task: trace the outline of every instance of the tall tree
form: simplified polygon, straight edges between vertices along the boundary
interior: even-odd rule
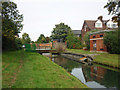
[[[16,4],[13,2],[3,2],[2,5],[2,42],[3,40],[2,45],[3,43],[2,47],[3,45],[3,50],[6,49],[11,48],[15,48],[15,35],[18,35],[22,29],[23,25],[22,24],[23,19],[23,15],[21,15],[17,9],[17,4]]]
[[[49,43],[50,42],[50,38],[49,37],[45,37],[46,41],[46,43]]]
[[[37,43],[46,43],[46,40],[44,34],[40,34],[39,38],[37,39]]]
[[[29,35],[27,33],[23,33],[25,34],[22,34],[22,44],[29,44],[31,41]]]
[[[64,43],[66,40],[67,35],[71,32],[71,28],[67,25],[63,24],[65,23],[62,23],[55,25],[55,29],[54,27],[53,29],[51,37],[53,39],[59,39],[60,40],[61,39]]]
[[[113,20],[118,22],[118,26],[120,27],[120,1],[118,0],[108,0],[107,6],[106,4],[104,7],[104,8],[108,8],[107,9],[110,15],[111,14],[114,15],[112,14],[116,15],[112,18]]]
[[[114,20],[112,21],[118,22],[118,31],[115,32],[117,33],[113,33],[111,34],[112,33],[106,34],[106,35],[104,39],[104,45],[105,43],[107,47],[110,51],[110,53],[120,53],[119,47],[120,41],[120,35],[119,37],[120,33],[120,0],[108,0],[108,2],[106,6],[103,7],[106,8],[107,8],[109,12],[109,14],[114,14],[115,15],[112,19]]]

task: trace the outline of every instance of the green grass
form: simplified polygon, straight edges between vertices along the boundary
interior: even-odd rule
[[[81,49],[67,49],[68,52],[76,53],[85,54],[101,54],[99,55],[94,56],[95,59],[93,60],[96,62],[109,65],[116,67],[118,67],[118,63],[119,65],[118,60],[118,56],[120,55],[116,54],[102,53],[100,53],[96,52],[98,53],[95,52],[85,51]]]
[[[87,86],[82,83],[76,78],[68,73],[61,67],[54,63],[48,58],[37,53],[33,52],[15,51],[11,52],[3,52],[2,61],[2,70],[3,68],[2,75],[3,75],[2,79],[2,84],[3,88],[87,88]]]
[[[95,52],[91,52],[87,50],[77,49],[67,49],[66,51],[75,53],[86,54],[97,54]]]

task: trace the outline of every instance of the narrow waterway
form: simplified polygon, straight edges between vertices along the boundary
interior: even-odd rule
[[[65,58],[64,57],[59,55],[60,56],[58,56],[51,58],[52,61],[57,64],[64,68],[67,71],[77,78],[83,83],[86,85],[91,88],[112,88],[117,89],[119,88],[120,90],[120,83],[118,83],[119,81],[118,73],[119,73],[118,71],[110,70],[111,69],[106,69],[100,66],[94,65],[91,66],[79,63],[75,61]]]

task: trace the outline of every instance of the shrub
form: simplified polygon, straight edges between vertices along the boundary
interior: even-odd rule
[[[107,47],[107,49],[110,53],[115,54],[120,54],[120,48],[119,47],[120,45],[119,40],[120,42],[120,37],[117,36],[120,34],[120,31],[115,31],[113,32],[109,32],[105,33],[104,39],[104,43]]]
[[[76,49],[80,49],[81,47],[81,43],[80,38],[76,37],[73,33],[70,33],[67,37],[67,47],[71,49],[74,49],[72,48]]]
[[[66,50],[66,46],[65,43],[57,43],[59,42],[55,43],[54,48],[55,46],[56,51],[60,53],[61,52],[62,52]]]

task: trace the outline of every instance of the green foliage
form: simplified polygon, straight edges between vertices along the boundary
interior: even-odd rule
[[[21,38],[17,38],[15,39],[16,45],[16,49],[19,49],[17,50],[22,49],[22,42]]]
[[[98,31],[99,30],[90,30],[92,31],[87,32],[84,37],[85,43],[88,50],[90,49],[90,33]]]
[[[23,33],[22,36],[22,44],[29,44],[31,41],[29,35],[27,33]]]
[[[45,37],[44,34],[40,34],[39,38],[37,39],[37,43],[49,43],[50,39],[49,37]]]
[[[113,15],[116,11],[116,9],[117,3],[115,2],[108,2],[107,5],[104,6],[104,8],[107,8],[109,12],[109,14],[112,13]]]
[[[27,51],[31,51],[32,49],[31,50],[31,45],[29,44],[25,44],[25,50]]]
[[[114,20],[112,21],[118,22],[118,26],[120,27],[120,11],[119,13],[118,8],[120,8],[120,1],[118,0],[113,0],[115,1],[111,0],[113,1],[108,1],[108,2],[104,7],[105,9],[106,7],[108,11],[110,15],[111,14],[114,15],[112,14],[116,15],[112,18]]]
[[[81,43],[80,39],[73,34],[74,33],[69,33],[67,37],[67,47],[72,49],[73,48],[77,48],[75,49],[81,48]]]
[[[61,39],[64,43],[66,40],[66,36],[67,38],[68,33],[72,32],[70,27],[69,26],[64,24],[65,23],[62,23],[55,25],[55,29],[54,27],[53,29],[51,37],[53,39],[59,39],[60,40]]]
[[[107,32],[104,37],[104,43],[107,47],[108,51],[111,53],[120,54],[120,48],[119,47],[120,45],[119,40],[120,42],[120,37],[117,36],[120,34],[120,31],[118,29],[117,31],[111,32]]]
[[[22,24],[23,19],[23,15],[20,15],[18,10],[17,9],[17,5],[13,2],[3,2],[2,5],[2,46],[3,50],[16,49],[15,39],[15,35],[18,35],[22,29],[23,25]]]

